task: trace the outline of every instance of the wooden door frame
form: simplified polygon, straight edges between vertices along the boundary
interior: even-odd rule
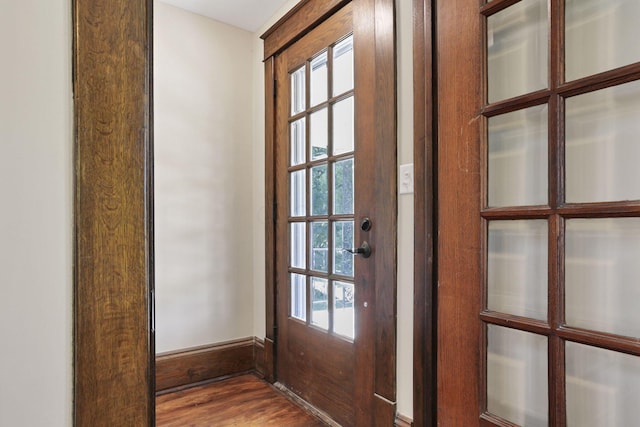
[[[413,418],[414,426],[435,426],[437,422],[437,386],[436,366],[437,338],[436,320],[437,314],[437,276],[436,247],[435,243],[437,214],[437,160],[436,127],[437,113],[435,58],[435,23],[433,19],[435,0],[413,0],[413,57],[414,109],[414,244],[414,310],[413,333]]]
[[[73,419],[76,426],[120,425],[125,418],[131,425],[154,426],[155,398],[153,307],[153,254],[152,45],[152,0],[72,0],[73,16],[73,59],[75,180],[74,197],[74,394]]]
[[[375,368],[372,372],[356,369],[356,393],[363,393],[356,401],[369,402],[364,394],[373,391],[375,397],[371,403],[355,408],[358,425],[369,426],[375,420],[383,425],[393,425],[396,413],[396,227],[397,223],[396,146],[396,92],[395,15],[394,0],[352,0],[354,8],[354,30],[363,36],[353,41],[357,51],[355,68],[363,70],[359,84],[372,89],[362,92],[355,107],[360,108],[372,119],[357,125],[358,138],[371,138],[383,153],[393,152],[392,156],[376,155],[374,161],[378,172],[374,184],[377,196],[372,202],[376,217],[376,231],[386,239],[377,242],[376,272],[371,281],[374,285],[367,298],[374,303],[374,310],[370,310],[371,322],[375,326],[364,331],[366,341],[373,343],[371,347],[357,347],[355,359]],[[265,151],[265,206],[274,208],[266,210],[266,327],[265,354],[266,376],[272,381],[277,379],[275,342],[277,338],[275,253],[275,123],[274,58],[281,52],[351,0],[303,0],[263,35],[265,53]]]

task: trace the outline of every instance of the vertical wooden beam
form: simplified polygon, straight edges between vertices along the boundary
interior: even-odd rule
[[[152,245],[151,92],[151,0],[73,0],[74,48],[75,156],[75,259],[74,356],[75,362],[74,417],[76,426],[154,425],[153,365],[154,355],[152,313]]]
[[[432,0],[413,0],[414,82],[414,165],[415,181],[414,214],[414,318],[413,341],[414,345],[413,368],[414,373],[413,418],[415,426],[429,426],[436,425],[436,314],[435,237],[435,208],[436,194],[435,177],[437,164],[434,158],[436,152],[435,139],[434,107],[436,104],[434,87],[435,77],[434,72]]]
[[[270,57],[264,62],[265,84],[265,221],[266,225],[265,240],[265,259],[266,275],[265,280],[266,288],[265,292],[266,328],[266,333],[264,349],[264,358],[265,378],[271,382],[276,382],[276,365],[275,348],[277,326],[276,319],[276,289],[275,285],[276,279],[275,262],[276,250],[275,227],[276,222],[275,189],[275,95],[276,85],[274,69],[274,58]]]
[[[445,426],[478,426],[480,409],[479,396],[481,322],[479,316],[481,305],[480,289],[482,242],[481,222],[479,214],[481,207],[481,174],[480,135],[483,119],[480,113],[481,105],[483,36],[480,29],[481,19],[478,0],[448,0],[436,2],[437,89],[438,97],[437,128],[438,138],[438,212],[437,216],[438,238],[438,317],[437,398],[438,424]]]

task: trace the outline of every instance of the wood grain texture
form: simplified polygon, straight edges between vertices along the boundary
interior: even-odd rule
[[[414,80],[414,164],[415,182],[414,205],[414,273],[413,382],[413,421],[416,426],[436,425],[436,288],[434,240],[435,236],[435,211],[436,191],[434,178],[437,166],[435,159],[435,133],[434,118],[435,92],[433,87],[435,79],[433,71],[434,58],[433,49],[432,0],[413,0]]]
[[[266,341],[265,345],[264,374],[266,379],[273,383],[276,379],[275,356],[273,343],[276,338],[276,276],[275,265],[276,249],[275,226],[276,222],[275,153],[275,92],[276,86],[274,72],[274,58],[268,58],[264,64],[265,86],[265,317]]]
[[[372,247],[376,263],[368,263],[363,259],[356,259],[359,284],[356,300],[356,308],[359,321],[356,327],[356,335],[360,341],[356,347],[356,425],[369,426],[378,424],[393,425],[395,416],[388,411],[379,411],[380,407],[371,394],[376,393],[394,405],[396,398],[395,392],[396,348],[396,214],[396,102],[395,35],[394,2],[387,0],[359,0],[353,2],[354,12],[354,52],[356,88],[361,88],[356,97],[355,109],[358,113],[355,131],[359,165],[356,169],[355,184],[362,202],[360,207],[356,206],[356,218],[371,217],[374,223],[372,229],[365,234],[356,230],[356,241],[368,240]]]
[[[210,426],[266,426],[315,427],[326,426],[321,420],[306,412],[289,400],[284,395],[268,384],[251,375],[245,375],[157,397],[157,427]]]
[[[156,392],[226,376],[249,372],[255,369],[255,338],[247,338],[202,347],[161,354],[156,357]]]
[[[360,258],[356,258],[357,290],[355,298],[356,318],[355,364],[336,366],[332,372],[316,374],[331,382],[331,375],[341,377],[344,366],[354,366],[353,390],[355,405],[351,408],[337,408],[338,419],[346,425],[393,425],[396,413],[388,407],[395,408],[396,338],[396,102],[394,0],[352,0],[353,17],[356,93],[356,143],[358,154],[355,181],[363,204],[356,203],[355,219],[370,217],[374,220],[374,228],[366,234],[357,229],[355,237],[357,241],[368,240],[374,247],[375,263]],[[273,117],[288,117],[288,93],[287,74],[294,65],[298,66],[313,53],[290,52],[307,33],[321,23],[334,5],[350,3],[333,1],[319,2],[309,1],[303,3],[265,35],[265,55],[269,56],[290,46],[275,58],[276,93],[284,102],[276,107]],[[275,234],[275,283],[287,284],[287,226],[288,208],[285,196],[288,191],[287,175],[275,173],[273,177],[275,184],[276,209]],[[287,319],[288,302],[286,289],[277,293],[276,307],[283,312],[278,315],[277,356],[277,376],[289,385],[286,369],[305,363],[317,369],[308,350],[303,358],[286,359],[283,351],[303,352],[301,337],[289,341]],[[288,130],[286,120],[278,120],[275,130],[275,170],[287,171],[287,156],[286,145],[279,142],[287,140]],[[295,375],[296,391],[323,409],[320,403],[324,397],[321,387],[313,387],[314,376]],[[384,417],[376,418],[375,392],[389,402],[380,413]],[[288,28],[289,36],[279,41],[269,41],[283,28]],[[338,346],[327,346],[318,350],[328,351],[348,358]],[[337,26],[341,27],[345,21],[337,20]]]
[[[481,321],[478,317],[481,299],[478,280],[481,276],[480,183],[480,126],[483,120],[479,115],[481,104],[481,64],[482,40],[480,28],[479,2],[475,0],[450,0],[436,3],[437,41],[438,153],[438,339],[437,374],[438,378],[437,415],[439,426],[478,426],[480,410],[479,395]]]
[[[261,37],[264,41],[264,56],[265,60],[279,53],[284,49],[292,44],[304,35],[304,33],[312,29],[319,24],[326,18],[346,4],[351,0],[302,0],[297,6],[284,16],[266,32]]]
[[[149,27],[152,2],[148,0],[73,0],[74,52],[75,158],[75,258],[74,353],[75,372],[74,385],[74,417],[76,426],[149,425],[153,425],[153,343],[151,327],[151,278],[150,221],[151,143],[149,134],[151,127],[151,62],[150,57],[151,31]]]

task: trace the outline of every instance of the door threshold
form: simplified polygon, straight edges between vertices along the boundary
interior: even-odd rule
[[[314,406],[292,391],[283,384],[279,382],[275,382],[277,383],[272,384],[273,386],[296,404],[304,409],[304,410],[318,418],[328,426],[333,427],[341,427],[341,425],[331,418],[328,414]]]

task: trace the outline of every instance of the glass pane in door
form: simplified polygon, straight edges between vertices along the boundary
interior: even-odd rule
[[[310,65],[311,71],[310,94],[310,106],[312,107],[327,100],[328,94],[328,75],[327,52],[323,52],[312,60]]]
[[[523,426],[547,427],[548,423],[548,378],[547,341],[546,337],[530,333],[488,324],[487,363],[487,410],[491,413],[518,425]]]
[[[304,216],[306,213],[306,170],[301,170],[290,173],[290,214],[295,217]]]
[[[354,101],[353,97],[349,97],[336,103],[333,107],[333,154],[337,155],[349,152],[354,150]]]
[[[311,168],[311,215],[326,215],[328,212],[328,186],[327,165],[324,164]]]
[[[333,229],[334,248],[333,255],[333,273],[353,277],[354,273],[354,255],[344,250],[354,248],[354,221],[335,221]]]
[[[494,311],[543,320],[547,319],[548,288],[547,284],[548,268],[548,228],[546,220],[515,220],[511,221],[493,221],[489,222],[488,243],[488,263],[487,276],[488,296],[487,309]]]
[[[315,271],[326,272],[328,271],[328,254],[329,250],[328,229],[328,221],[320,221],[316,222],[311,222],[311,269]]]
[[[548,203],[548,106],[545,104],[489,118],[488,123],[488,203],[489,207],[510,206],[543,205]]]
[[[354,284],[341,281],[334,281],[333,293],[334,305],[333,309],[334,313],[334,329],[335,333],[351,339],[354,339],[354,320],[355,316],[354,309]]]
[[[306,228],[304,222],[290,223],[290,247],[291,251],[290,258],[290,264],[292,268],[306,269]]]
[[[329,329],[329,309],[328,305],[329,301],[328,290],[328,279],[313,277],[311,279],[311,324],[325,330]]]
[[[310,134],[311,156],[311,160],[315,160],[327,157],[328,151],[328,111],[326,107],[314,112],[310,116]]]
[[[640,3],[636,0],[565,0],[565,23],[566,27],[565,44],[565,50],[566,60],[565,64],[566,80],[569,81],[640,61],[640,48],[637,31],[640,20]]]
[[[640,358],[625,354],[571,342],[566,342],[566,402],[567,426],[586,427],[617,426],[630,426],[637,425],[640,418],[640,406],[637,401],[640,394]]]
[[[306,106],[306,89],[305,80],[306,82],[305,73],[305,67],[302,67],[291,73],[291,115],[297,114],[305,110]]]
[[[333,49],[333,66],[334,70],[333,77],[333,96],[337,96],[354,88],[353,49],[353,36],[349,36],[344,40],[335,45]]]
[[[640,218],[606,218],[602,219],[570,219],[566,221],[565,277],[566,323],[571,326],[633,337],[640,338],[640,237]]]
[[[293,166],[301,164],[306,161],[306,126],[305,119],[304,117],[291,123],[290,127],[291,155],[290,164]]]
[[[304,321],[306,320],[306,276],[294,273],[290,274],[291,298],[291,304],[290,313],[291,317]]]
[[[548,4],[547,0],[523,0],[487,18],[487,56],[488,97],[489,103],[521,95],[548,87],[548,47],[549,43]]]
[[[354,162],[353,158],[344,160],[334,163],[334,174],[333,178],[334,194],[334,201],[333,210],[334,214],[354,214]]]
[[[640,144],[637,139],[640,132],[640,80],[566,99],[566,198],[569,203],[633,200],[640,200],[640,168],[637,163],[640,158]]]

